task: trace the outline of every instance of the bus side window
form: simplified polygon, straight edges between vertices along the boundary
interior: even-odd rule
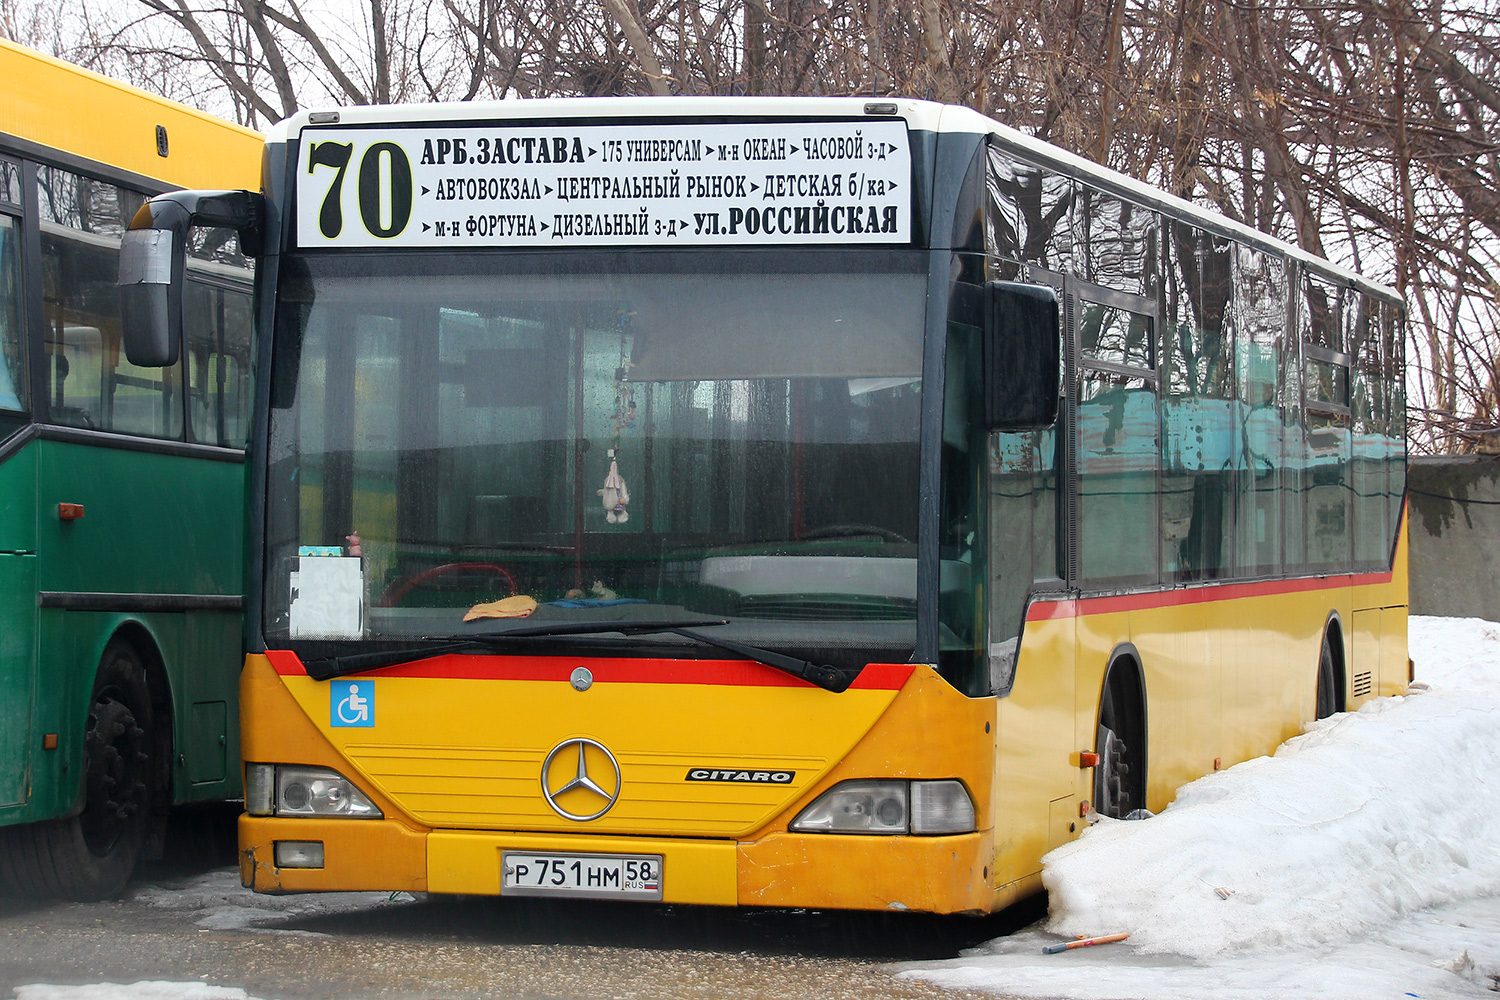
[[[989,167],[987,171],[986,244],[991,255],[1037,265],[1056,272],[1069,271],[1073,258],[1072,214],[1075,188],[1072,179],[1012,158],[994,145],[988,152]]]
[[[246,445],[252,396],[250,389],[250,301],[247,293],[188,279],[184,305],[184,326],[188,344],[190,420],[188,440],[238,449]]]
[[[1162,562],[1166,579],[1179,581],[1223,578],[1232,574],[1236,500],[1234,478],[1240,443],[1235,419],[1234,332],[1232,317],[1231,243],[1188,224],[1175,221],[1168,226],[1164,337],[1165,391],[1163,398]]]
[[[8,216],[0,215],[0,409],[23,410],[26,393],[22,352],[23,348],[19,316],[20,289],[18,272],[19,242],[15,221]]]
[[[181,364],[166,369],[139,368],[128,363],[122,349],[119,299],[116,288],[120,239],[131,216],[144,200],[139,193],[53,167],[38,168],[38,198],[41,226],[44,314],[47,336],[49,414],[53,421],[68,425],[155,437],[181,439],[183,419]]]
[[[1235,467],[1239,480],[1236,526],[1236,574],[1242,578],[1278,575],[1282,565],[1281,540],[1285,530],[1282,512],[1282,475],[1286,461],[1285,418],[1286,400],[1277,388],[1287,349],[1285,264],[1279,258],[1246,246],[1235,247],[1233,311],[1234,317],[1240,455]]]

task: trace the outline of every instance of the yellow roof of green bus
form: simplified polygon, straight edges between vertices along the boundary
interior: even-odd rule
[[[24,47],[0,39],[0,132],[177,186],[192,188],[259,188],[263,137],[258,133]],[[157,154],[157,125],[166,127],[169,156]]]

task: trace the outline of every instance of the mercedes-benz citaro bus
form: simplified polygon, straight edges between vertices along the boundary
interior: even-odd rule
[[[1041,858],[1097,818],[1164,809],[1182,782],[1272,749],[1307,722],[1407,685],[1401,301],[1385,286],[961,108],[891,99],[629,98],[356,108],[302,112],[270,131],[262,191],[166,195],[135,217],[123,269],[136,358],[149,363],[172,341],[181,228],[191,221],[235,226],[258,252],[259,386],[251,461],[249,649],[240,687],[247,809],[239,824],[243,883],[263,892],[352,889],[984,913],[1040,889]]]

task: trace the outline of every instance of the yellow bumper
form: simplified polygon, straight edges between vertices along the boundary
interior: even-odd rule
[[[501,894],[501,855],[503,850],[662,855],[663,902],[706,905],[784,906],[948,912],[989,910],[993,898],[984,873],[993,848],[988,833],[940,837],[891,837],[777,833],[752,843],[705,839],[573,836],[439,830],[419,834],[394,821],[283,819],[242,816],[240,822],[242,883],[262,893],[364,889],[491,895]],[[322,841],[325,854],[323,869],[277,868],[273,855],[276,841]]]

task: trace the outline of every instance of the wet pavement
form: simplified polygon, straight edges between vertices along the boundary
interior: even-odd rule
[[[87,904],[0,898],[0,1000],[9,1000],[18,986],[160,980],[240,987],[259,1000],[513,998],[624,998],[644,1000],[943,999],[977,997],[890,975],[894,962],[949,957],[1040,916],[1040,909],[985,919],[778,910],[733,911],[715,908],[527,899],[428,897],[366,893],[258,896],[241,888],[219,823],[233,823],[223,810],[195,817],[187,848],[177,837],[173,863],[148,866],[117,901]]]

